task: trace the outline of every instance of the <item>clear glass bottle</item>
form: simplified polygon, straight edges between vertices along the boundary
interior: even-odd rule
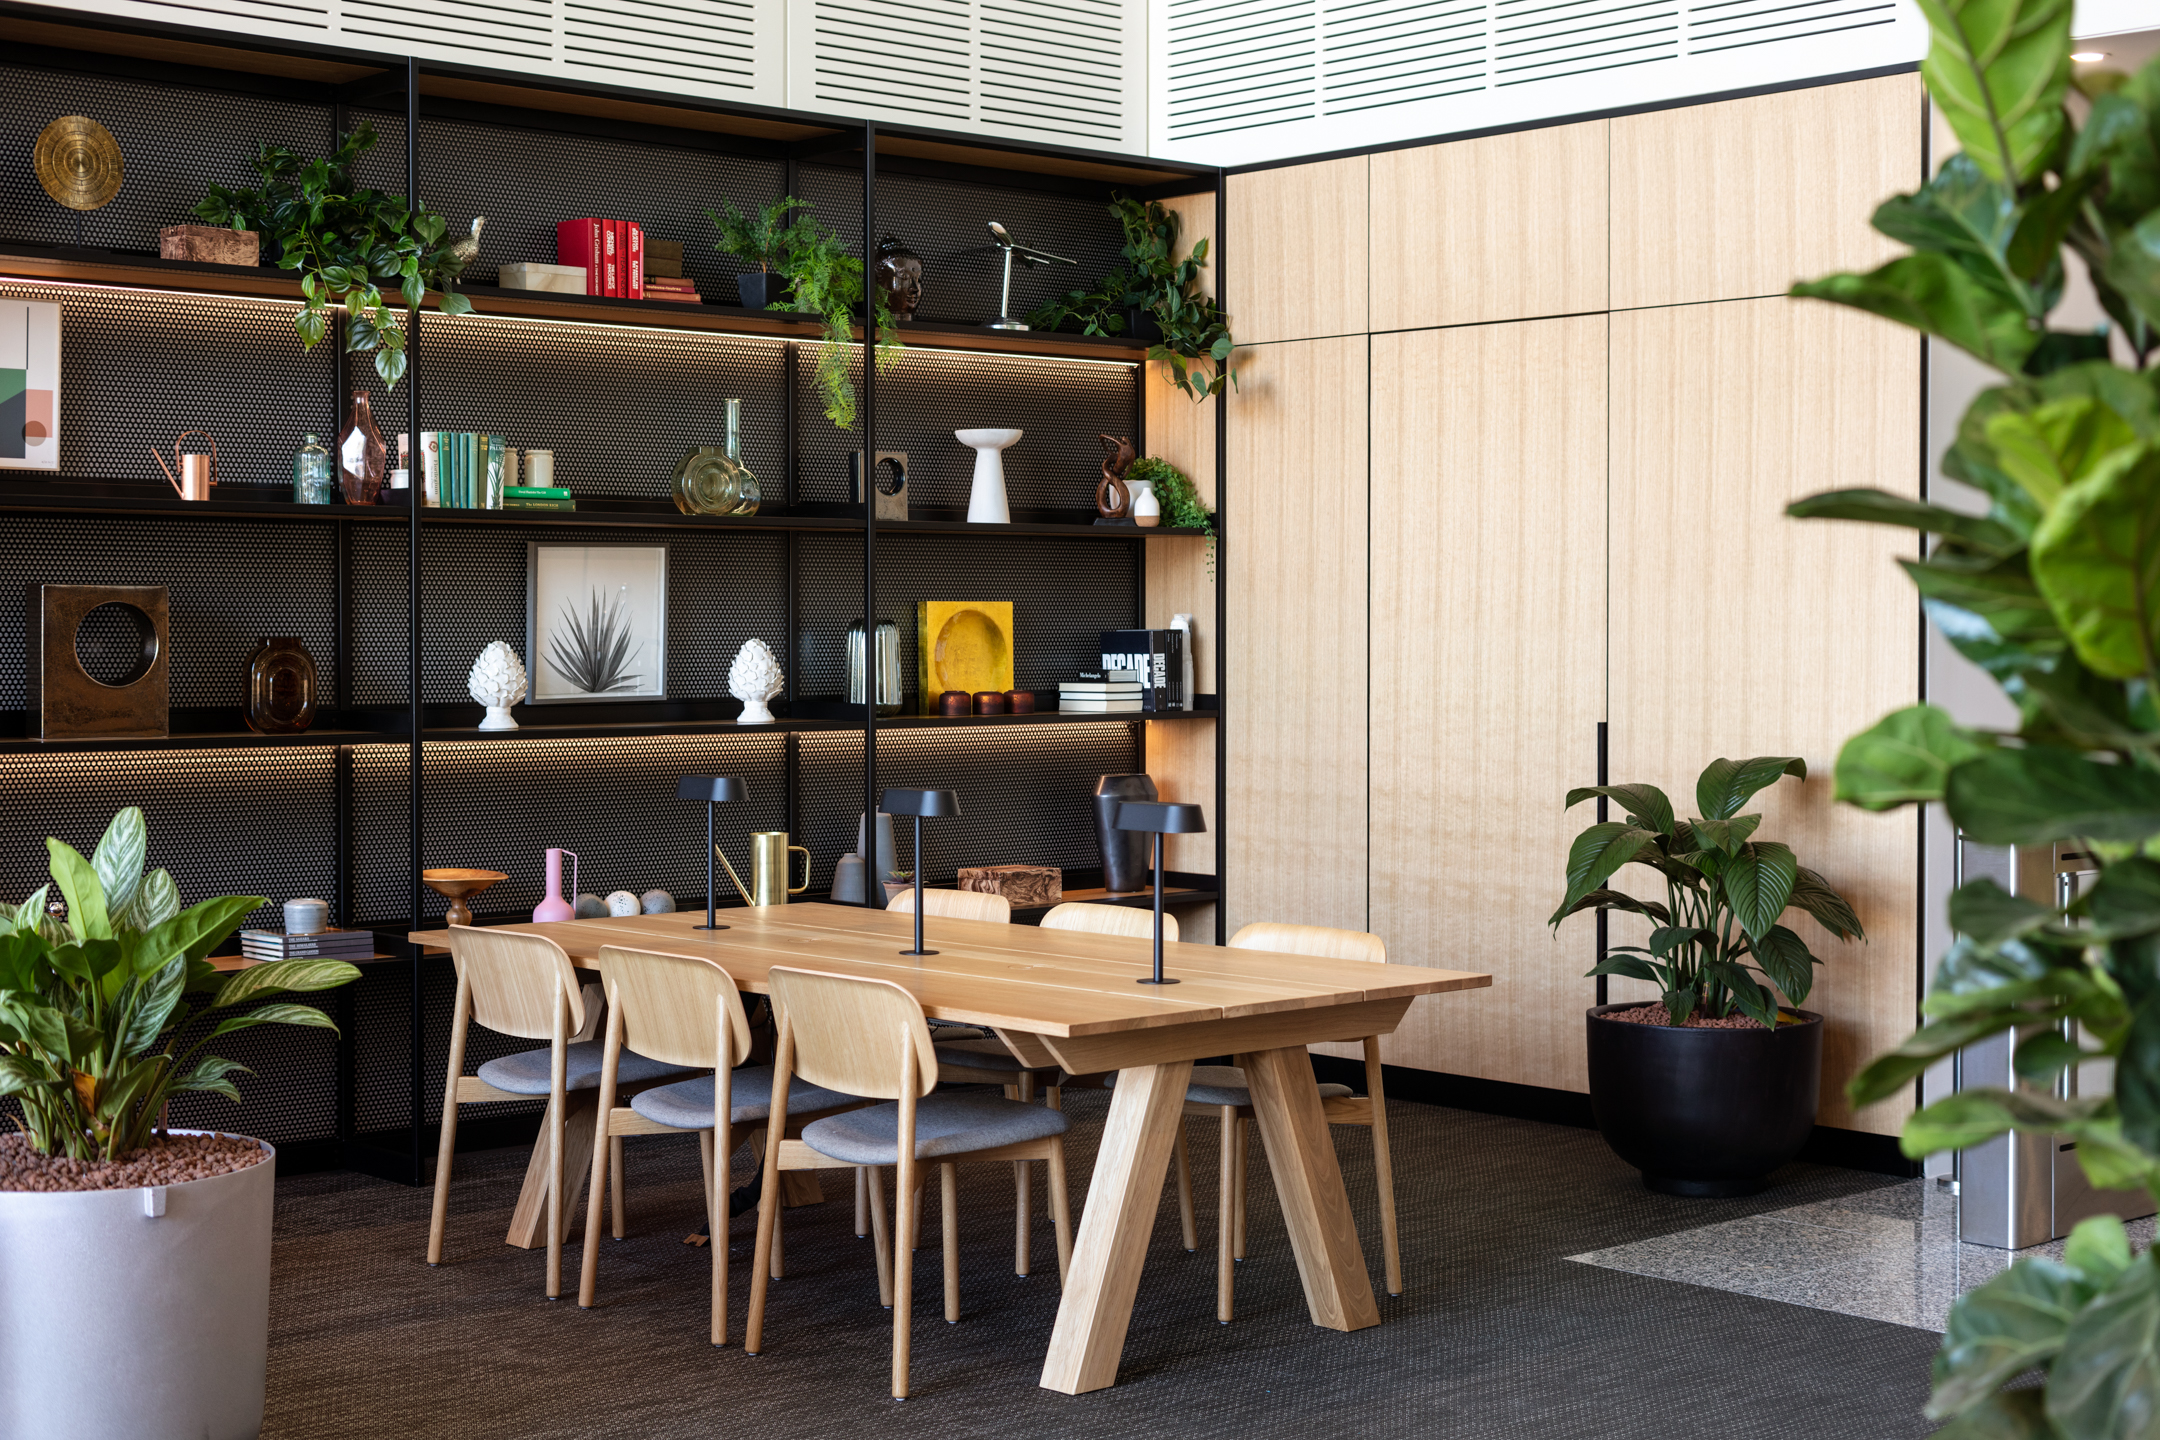
[[[307,434],[295,456],[293,498],[296,503],[324,505],[334,503],[336,492],[336,473],[331,452],[316,434]]]
[[[876,713],[882,715],[899,713],[902,698],[898,626],[893,620],[879,620],[876,629],[876,648],[877,682]],[[849,703],[859,705],[866,702],[865,624],[859,619],[850,625],[847,640],[847,655],[849,671]]]
[[[761,499],[760,483],[741,461],[740,434],[741,400],[732,397],[726,401],[727,426],[725,447],[701,446],[679,464],[673,483],[673,498],[679,510],[687,514],[728,515],[752,515],[758,512]]]

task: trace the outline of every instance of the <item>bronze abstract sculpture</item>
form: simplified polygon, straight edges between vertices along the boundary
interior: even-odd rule
[[[1096,490],[1095,503],[1099,516],[1106,520],[1123,519],[1129,514],[1131,495],[1123,477],[1137,459],[1137,452],[1130,438],[1101,434],[1099,438],[1106,454],[1101,467],[1102,478]]]

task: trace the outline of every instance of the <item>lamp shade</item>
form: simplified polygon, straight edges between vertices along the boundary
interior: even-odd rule
[[[1113,829],[1158,833],[1198,833],[1207,831],[1202,808],[1197,804],[1126,801],[1118,806]]]
[[[882,794],[880,809],[892,815],[922,818],[950,817],[960,815],[960,808],[953,792],[941,790],[885,789]]]
[[[747,789],[741,780],[730,777],[685,776],[679,780],[676,799],[713,803],[729,803],[747,800]]]

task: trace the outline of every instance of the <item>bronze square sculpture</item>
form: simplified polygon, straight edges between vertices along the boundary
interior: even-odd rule
[[[162,738],[169,735],[169,599],[167,587],[70,584],[31,584],[26,609],[26,718],[30,738],[48,740]]]

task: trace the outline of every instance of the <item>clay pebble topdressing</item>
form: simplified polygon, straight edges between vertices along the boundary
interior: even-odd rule
[[[88,1161],[36,1154],[23,1134],[0,1136],[0,1191],[72,1192],[175,1185],[238,1171],[268,1159],[271,1153],[258,1142],[244,1137],[224,1135],[173,1135],[161,1137],[115,1162]]]
[[[1609,1012],[1598,1018],[1625,1023],[1648,1024],[1670,1027],[1671,1021],[1670,1012],[1661,1001],[1636,1008]],[[1699,1013],[1691,1014],[1681,1028],[1758,1029],[1764,1028],[1758,1021],[1737,1012],[1721,1018],[1708,1017]]]

